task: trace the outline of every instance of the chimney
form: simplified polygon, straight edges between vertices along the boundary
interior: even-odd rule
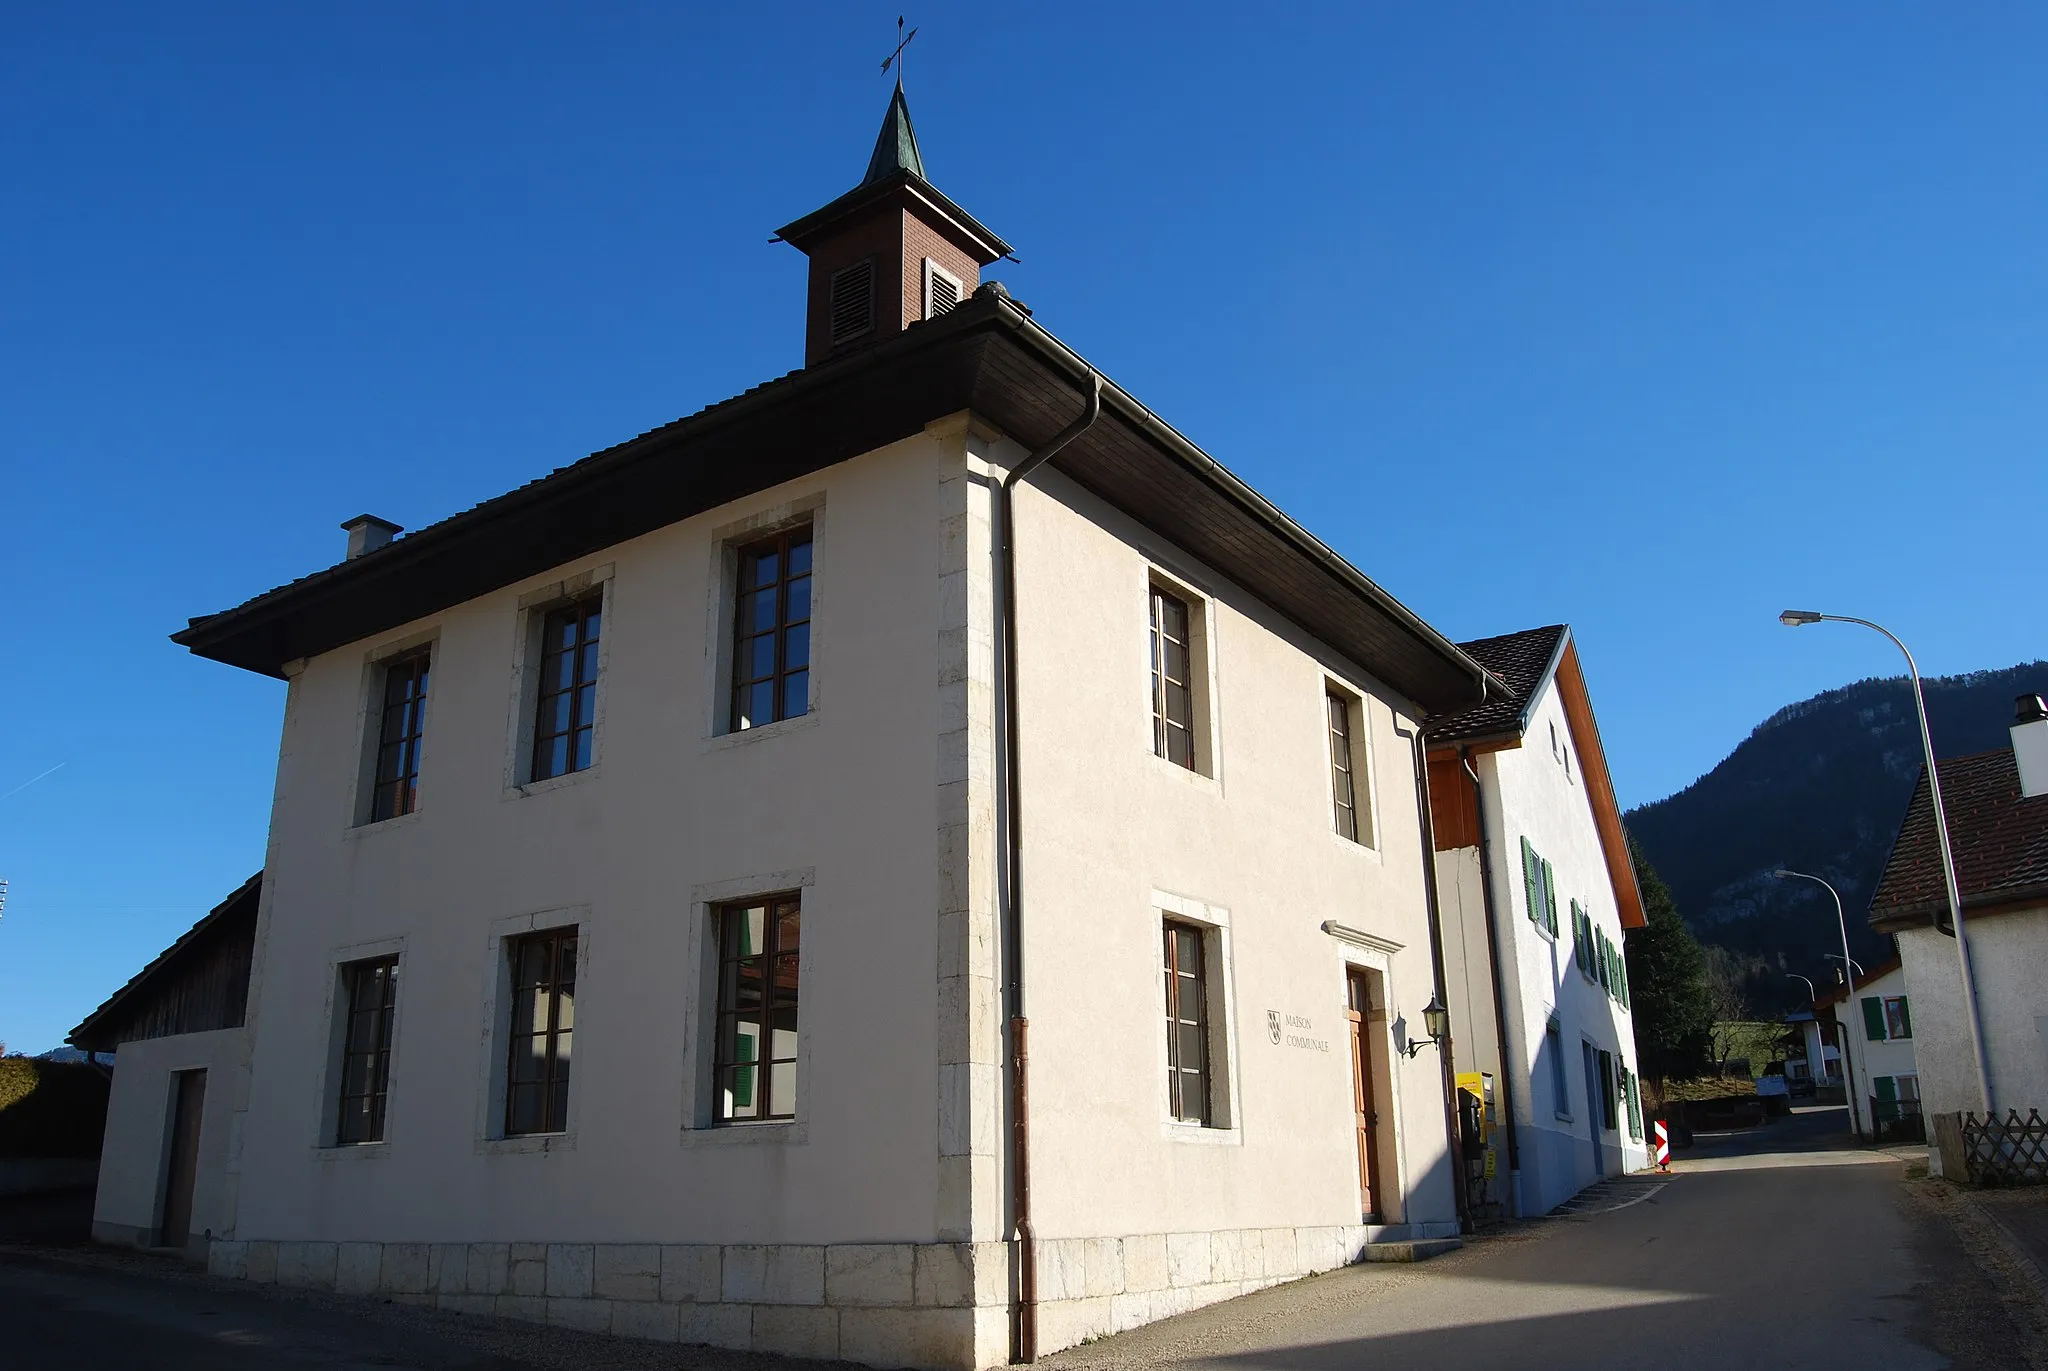
[[[863,181],[851,191],[778,231],[776,238],[798,248],[810,258],[805,357],[806,367],[900,333],[913,324],[948,312],[975,293],[982,268],[1008,255],[1012,249],[928,182],[900,83],[894,92]]]
[[[348,533],[346,560],[353,560],[383,547],[391,542],[394,535],[403,531],[402,526],[373,515],[363,514],[343,523],[340,527]]]
[[[2017,697],[2016,719],[2010,731],[2023,799],[2048,795],[2048,710],[2039,694],[2026,694]]]

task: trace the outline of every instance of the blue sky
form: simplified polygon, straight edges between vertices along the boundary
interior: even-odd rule
[[[2048,285],[2048,10],[2019,6],[1297,6],[1282,11],[1188,5],[919,13],[907,84],[931,179],[1020,250],[999,274],[1048,326],[1454,638],[1573,622],[1624,804],[1655,799],[1693,780],[1777,706],[1897,663],[1863,630],[1775,626],[1790,602],[1881,619],[1910,640],[1931,673],[2006,665],[2043,654],[2040,584]],[[0,25],[0,466],[8,510],[0,557],[14,605],[0,760],[0,798],[0,1041],[41,1051],[262,862],[282,685],[185,655],[166,633],[338,557],[341,519],[369,509],[414,528],[800,363],[803,260],[769,233],[857,181],[885,104],[895,10],[841,3],[707,9],[503,3],[11,6]]]

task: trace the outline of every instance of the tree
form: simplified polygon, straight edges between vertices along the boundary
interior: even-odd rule
[[[1646,927],[1629,931],[1623,942],[1640,1068],[1652,1080],[1693,1075],[1702,1069],[1709,1054],[1714,1017],[1704,952],[1679,914],[1668,888],[1632,842],[1631,853],[1646,916]]]

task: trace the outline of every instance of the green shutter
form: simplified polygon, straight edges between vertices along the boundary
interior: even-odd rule
[[[1866,997],[1861,1000],[1866,1029],[1867,1041],[1880,1042],[1887,1040],[1886,1027],[1882,999],[1877,997]]]
[[[1542,860],[1542,874],[1545,897],[1545,927],[1552,937],[1556,937],[1559,929],[1557,904],[1555,890],[1554,869],[1549,861]]]
[[[1521,842],[1525,887],[1525,903],[1527,915],[1534,922],[1541,923],[1541,871],[1535,851],[1527,838],[1523,837]]]
[[[1897,1100],[1896,1079],[1891,1076],[1879,1076],[1871,1078],[1876,1097],[1881,1102],[1893,1102]]]
[[[1901,1024],[1901,1032],[1899,1036],[1904,1039],[1909,1039],[1913,1036],[1912,1031],[1908,999],[1902,996],[1898,999]]]

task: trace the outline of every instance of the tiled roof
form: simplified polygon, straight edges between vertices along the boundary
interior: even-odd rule
[[[1556,658],[1560,644],[1568,630],[1566,625],[1558,624],[1458,644],[1460,648],[1508,686],[1510,695],[1492,695],[1483,703],[1468,710],[1436,716],[1425,727],[1429,743],[1455,742],[1519,731],[1524,710]]]
[[[2048,905],[2048,795],[2021,798],[2015,754],[2009,748],[1939,761],[1944,806],[1964,907],[2005,904],[2038,895]],[[1871,921],[1881,926],[1946,912],[1946,892],[1924,767],[1870,908]]]

